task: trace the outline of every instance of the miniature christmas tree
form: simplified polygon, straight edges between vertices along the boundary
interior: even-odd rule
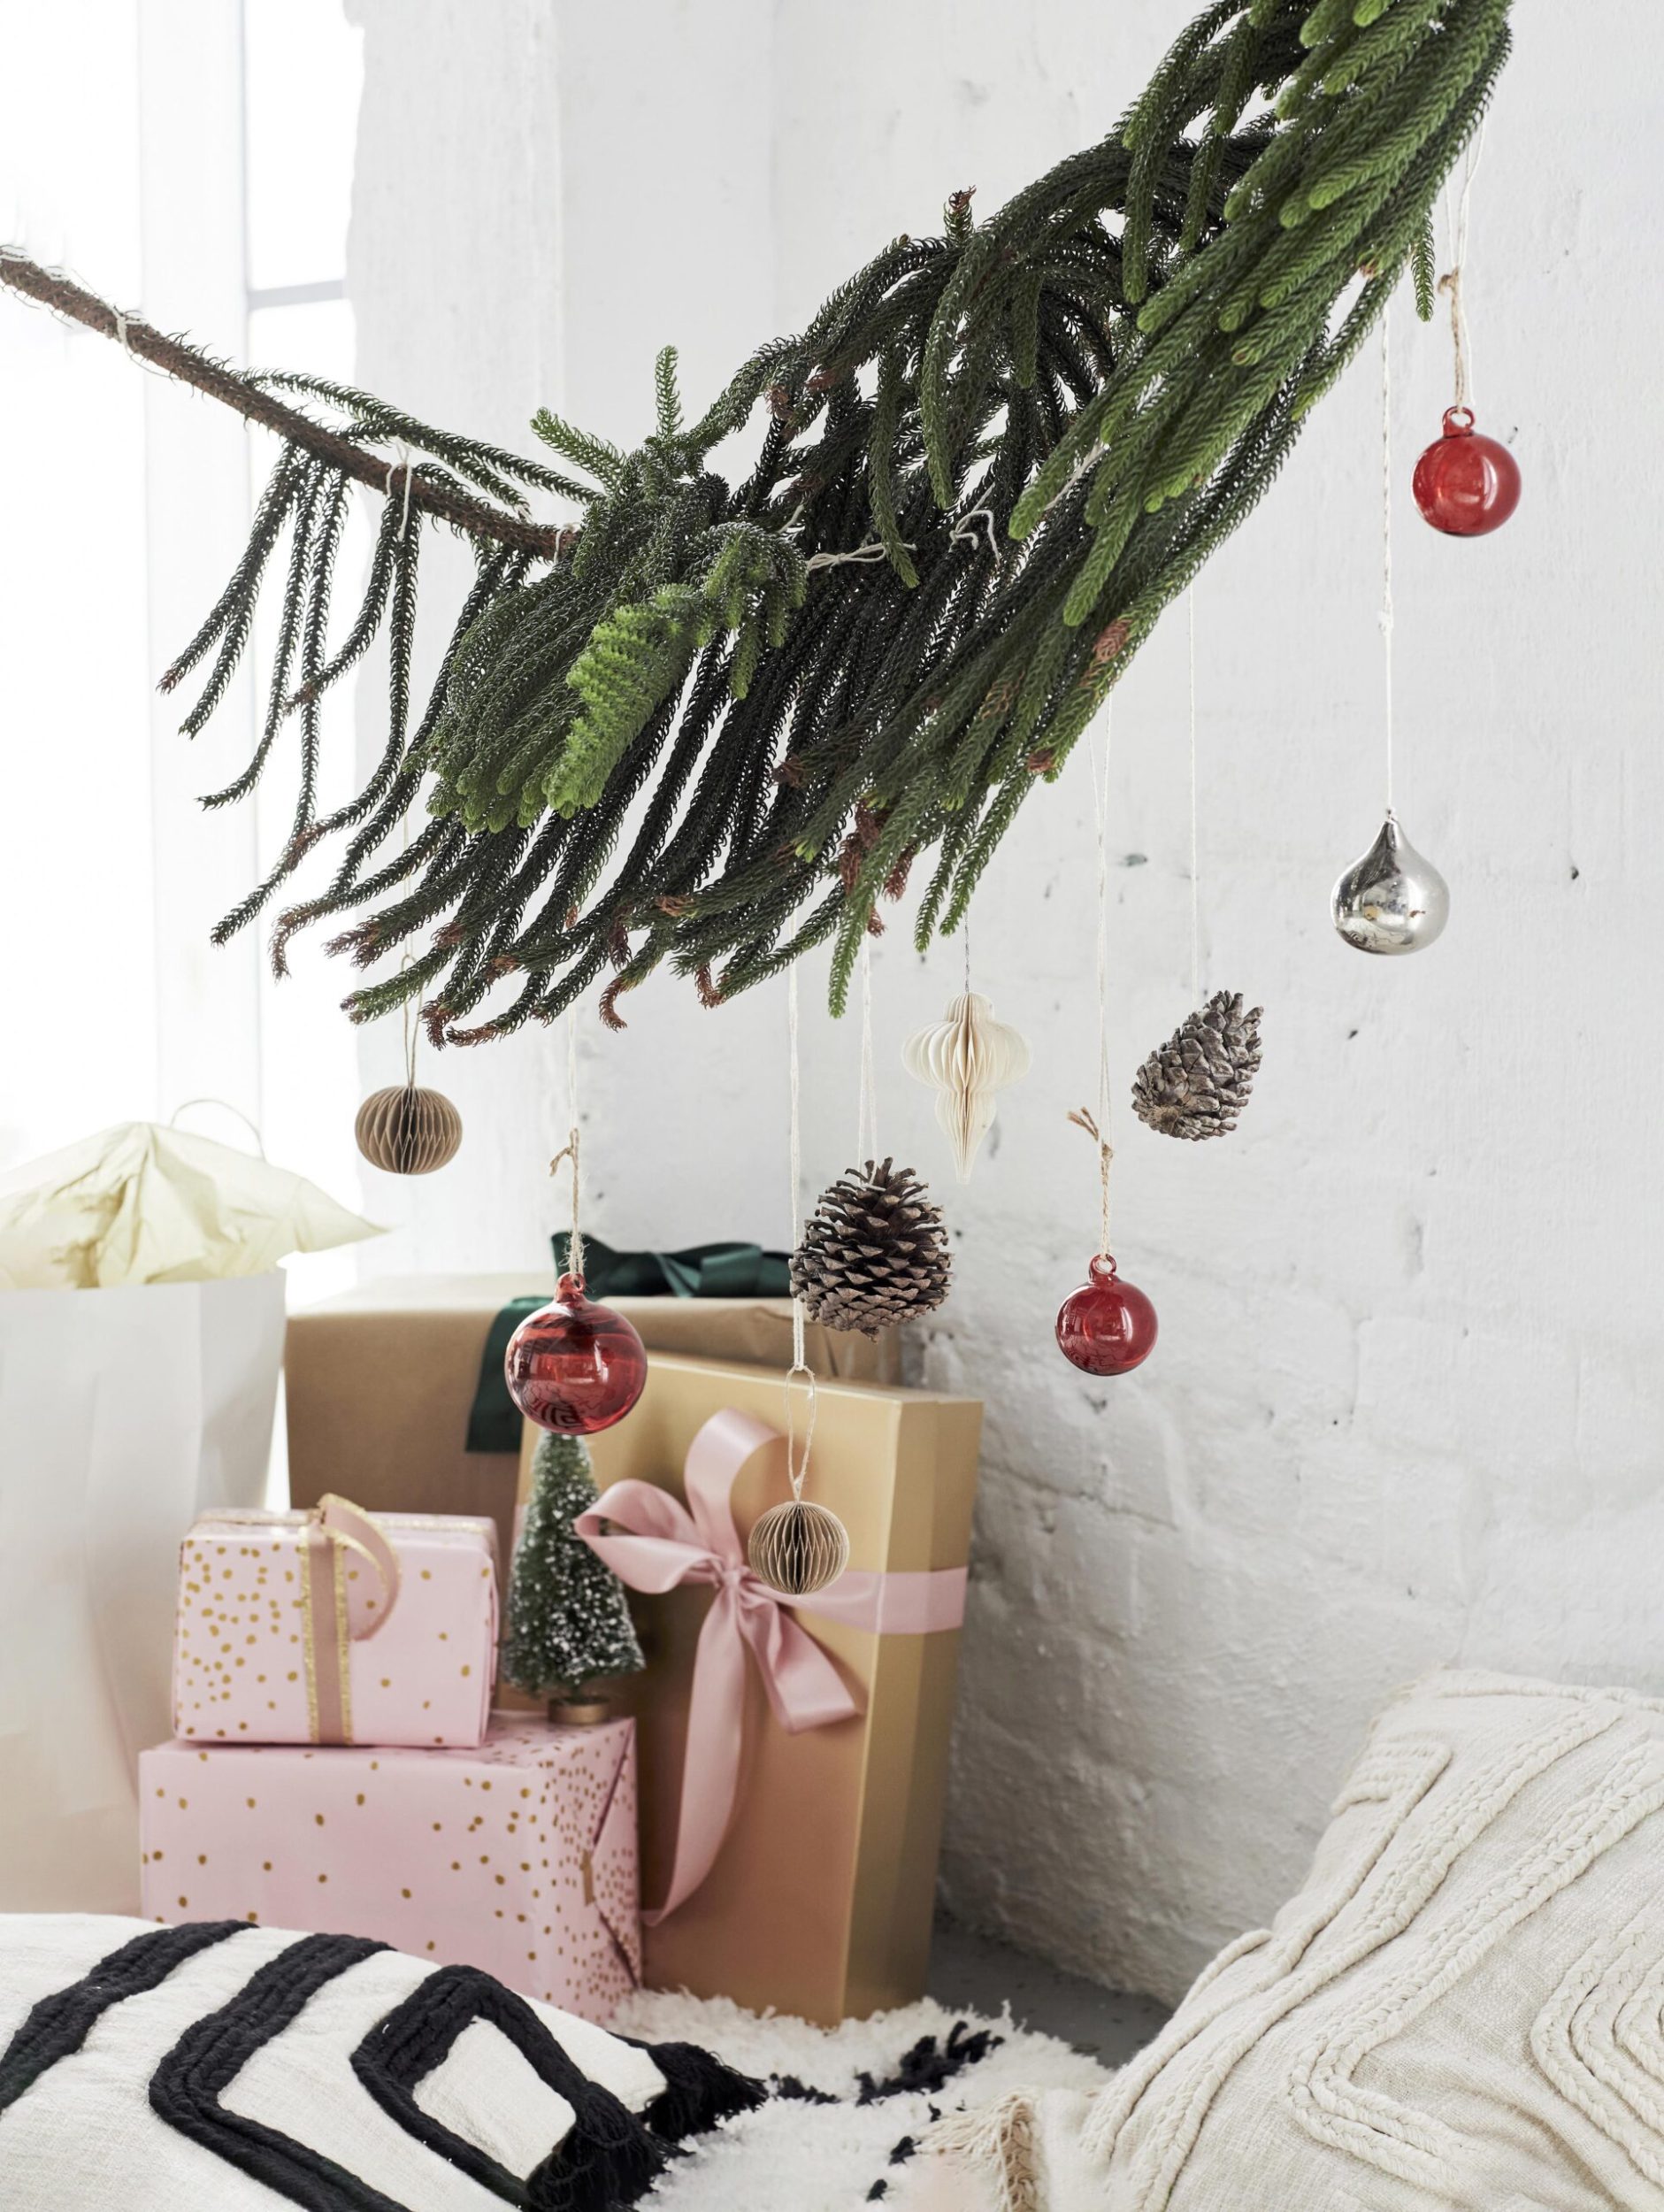
[[[570,1699],[587,1682],[640,1671],[645,1665],[619,1579],[574,1532],[575,1519],[597,1502],[587,1451],[579,1440],[550,1432],[543,1435],[534,1459],[533,1491],[512,1564],[502,1673],[508,1681],[530,1694]]]

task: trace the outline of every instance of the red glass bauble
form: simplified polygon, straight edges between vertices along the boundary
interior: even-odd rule
[[[1443,435],[1421,453],[1413,477],[1413,494],[1426,521],[1443,533],[1462,536],[1482,535],[1498,528],[1515,511],[1522,485],[1517,462],[1507,446],[1475,430],[1472,411],[1454,406],[1445,412]]]
[[[510,1338],[504,1358],[508,1393],[524,1415],[541,1428],[572,1437],[594,1433],[615,1425],[634,1407],[645,1385],[648,1360],[641,1339],[633,1325],[613,1309],[586,1297],[582,1279],[562,1275],[555,1299],[526,1318]]]
[[[1088,1282],[1071,1294],[1060,1309],[1055,1325],[1058,1345],[1071,1363],[1093,1375],[1120,1375],[1137,1368],[1148,1356],[1156,1342],[1159,1324],[1152,1301],[1137,1286],[1119,1280],[1115,1259],[1100,1254],[1091,1260]]]

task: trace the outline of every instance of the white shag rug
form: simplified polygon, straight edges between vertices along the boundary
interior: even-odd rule
[[[1057,2039],[1016,2026],[1008,2013],[995,2021],[952,2010],[930,2001],[825,2030],[795,2018],[749,2013],[725,1999],[701,2000],[679,1993],[640,1992],[608,2023],[616,2032],[654,2041],[688,2041],[715,2052],[732,2066],[784,2092],[688,2144],[645,2201],[657,2212],[849,2212],[872,2202],[902,2212],[928,2187],[912,2149],[940,2117],[979,2111],[1017,2090],[1059,2092],[1057,2101],[1085,2101],[1110,2078],[1103,2068]]]

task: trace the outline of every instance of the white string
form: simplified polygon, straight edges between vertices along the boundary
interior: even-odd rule
[[[577,1021],[576,1004],[567,1010],[567,1098],[569,1119],[568,1144],[550,1161],[550,1174],[554,1175],[564,1162],[570,1161],[572,1176],[572,1213],[565,1272],[581,1285],[583,1278],[584,1247],[580,1226],[580,1171]]]
[[[816,1376],[806,1357],[806,1317],[802,1297],[795,1292],[793,1298],[793,1360],[786,1379],[787,1432],[787,1471],[794,1499],[801,1502],[808,1467],[817,1409]],[[794,1252],[800,1240],[801,1222],[800,1030],[797,970],[795,962],[787,969],[789,1075],[790,1247]],[[792,1385],[800,1376],[807,1382],[807,1420],[800,1456],[796,1435],[796,1398]]]
[[[862,990],[860,1076],[858,1101],[856,1161],[860,1162],[878,1159],[877,1108],[872,1016],[872,981],[870,939],[863,939],[861,958],[861,987]]]
[[[985,526],[991,553],[997,562],[1001,557],[1002,549],[998,534],[996,518],[992,509],[985,505],[970,510],[955,522],[950,534],[950,542],[975,542],[977,536],[976,525],[980,524]]]
[[[852,550],[838,552],[820,552],[809,557],[804,564],[807,572],[849,564],[863,564],[885,561],[889,557],[886,547],[878,540],[870,540]],[[904,542],[908,550],[916,549],[909,543]]]
[[[387,466],[384,495],[391,500],[394,476],[403,468],[404,483],[400,528],[401,539],[408,535],[414,465],[414,460],[410,447],[402,440],[395,440],[395,459]]]
[[[1193,582],[1187,589],[1189,706],[1190,910],[1191,997],[1194,1008],[1201,1007],[1197,740],[1198,730],[1195,589]]]
[[[265,1162],[267,1156],[260,1126],[249,1114],[228,1100],[207,1094],[181,1101],[175,1108],[167,1125],[170,1128],[177,1125],[180,1116],[191,1108],[205,1104],[219,1106],[242,1122],[252,1134],[259,1157]]]
[[[1392,478],[1389,311],[1383,311],[1381,327],[1382,414],[1382,558],[1383,597],[1379,617],[1384,654],[1385,767],[1385,809],[1389,819],[1393,816],[1394,787],[1393,639],[1394,620],[1392,554]]]
[[[1107,833],[1111,761],[1112,718],[1108,708],[1104,716],[1104,733],[1100,770],[1094,783],[1094,802],[1098,913],[1096,949],[1096,974],[1098,1002],[1099,1123],[1104,1142],[1108,1142],[1110,1132],[1110,1071],[1108,1037],[1108,875]],[[1103,1249],[1108,1250],[1108,1218],[1106,1200]]]
[[[1096,1116],[1085,1110],[1072,1110],[1066,1118],[1093,1137],[1099,1152],[1100,1195],[1100,1257],[1107,1261],[1110,1258],[1110,1171],[1112,1159],[1108,1040],[1108,881],[1107,831],[1111,750],[1110,711],[1105,710],[1101,765],[1097,763],[1097,738],[1093,735],[1093,801],[1097,865],[1098,920],[1096,948],[1099,1027],[1098,1105]]]

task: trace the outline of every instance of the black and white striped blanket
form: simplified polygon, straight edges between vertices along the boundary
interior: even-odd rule
[[[482,2212],[507,2202],[544,2212],[612,2212],[640,2202],[684,2139],[762,2101],[763,2090],[695,2047],[635,2043],[516,1994],[473,1969],[435,1966],[354,1937],[291,1934],[234,1922],[168,1926],[88,1916],[0,1916],[0,2202],[8,2211],[271,2212],[285,2201],[319,2212]]]

